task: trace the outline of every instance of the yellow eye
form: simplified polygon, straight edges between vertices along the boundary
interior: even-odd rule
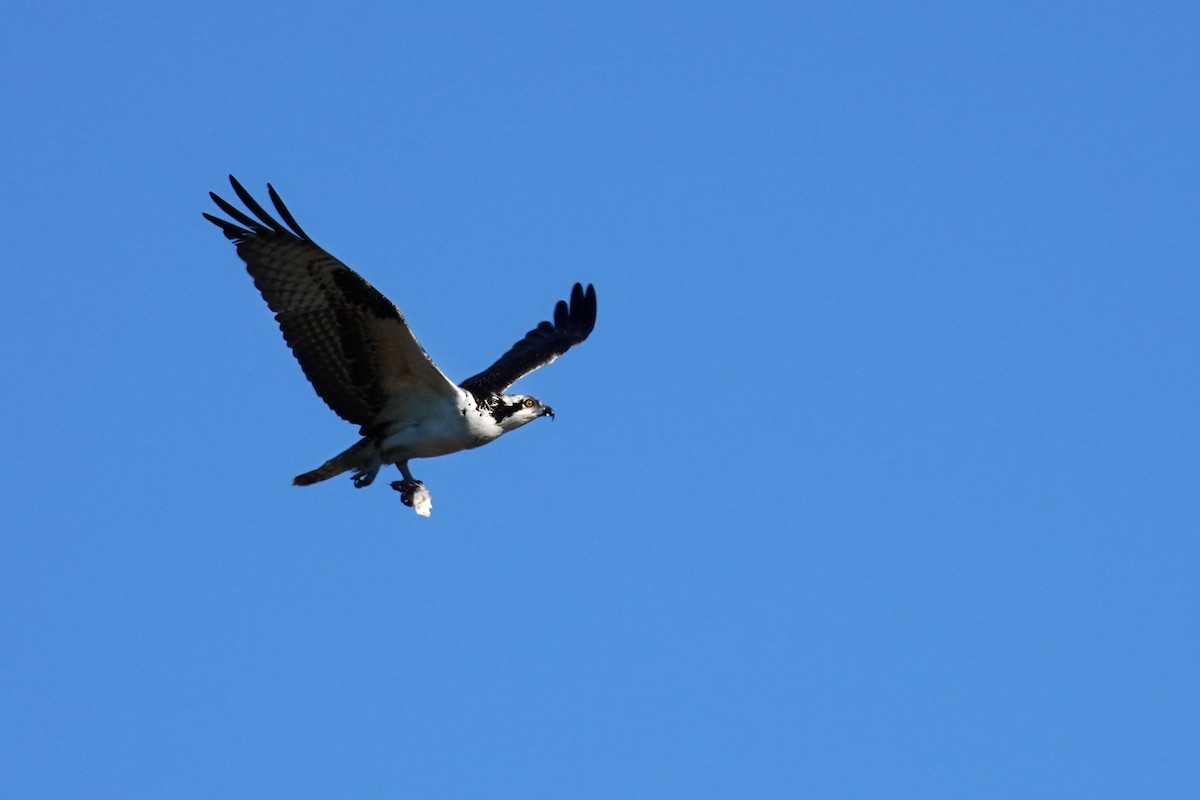
[[[528,398],[523,401],[523,406],[526,408],[531,408],[535,406],[535,402],[532,398]]]

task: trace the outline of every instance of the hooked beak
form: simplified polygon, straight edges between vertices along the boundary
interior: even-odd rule
[[[555,416],[553,409],[548,406],[544,406],[542,410],[541,416],[549,416],[553,420]]]

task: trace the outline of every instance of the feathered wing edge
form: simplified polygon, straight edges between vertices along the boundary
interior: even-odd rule
[[[202,213],[203,217],[219,227],[228,239],[237,244],[254,235],[272,234],[302,241],[318,247],[298,224],[272,185],[268,183],[268,194],[276,210],[286,223],[286,227],[274,219],[231,174],[229,178],[232,187],[240,200],[258,219],[252,218],[213,192],[209,193],[210,197],[221,210],[244,227],[239,227],[228,221],[207,213]]]
[[[593,330],[596,322],[597,306],[595,288],[589,284],[585,290],[579,282],[572,287],[569,303],[560,299],[554,309],[553,322],[543,321],[528,333],[487,369],[467,379],[459,385],[477,395],[490,392],[501,393],[522,377],[552,362],[572,347],[586,340]]]

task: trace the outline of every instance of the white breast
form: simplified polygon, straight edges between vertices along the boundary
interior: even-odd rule
[[[393,419],[381,425],[380,447],[384,462],[392,462],[414,458],[434,457],[480,446],[497,438],[503,433],[490,414],[476,406],[472,395],[461,391],[455,400],[423,398],[421,403],[388,404],[394,410]]]

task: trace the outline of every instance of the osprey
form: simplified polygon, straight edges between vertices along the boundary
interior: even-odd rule
[[[542,416],[554,417],[552,409],[532,396],[504,393],[518,379],[547,364],[587,338],[594,328],[597,310],[595,289],[575,283],[568,302],[558,301],[551,322],[543,320],[486,369],[457,385],[442,373],[416,339],[398,308],[365,280],[312,241],[297,223],[272,186],[267,189],[282,224],[263,209],[234,177],[229,178],[234,191],[254,218],[212,192],[211,199],[234,222],[204,213],[234,244],[253,281],[274,315],[286,341],[317,394],[338,416],[358,426],[362,439],[321,466],[294,478],[295,485],[308,486],[351,470],[355,488],[369,486],[383,464],[396,464],[404,480],[390,483],[406,504],[428,517],[431,505],[427,489],[413,477],[407,462],[481,446]]]

